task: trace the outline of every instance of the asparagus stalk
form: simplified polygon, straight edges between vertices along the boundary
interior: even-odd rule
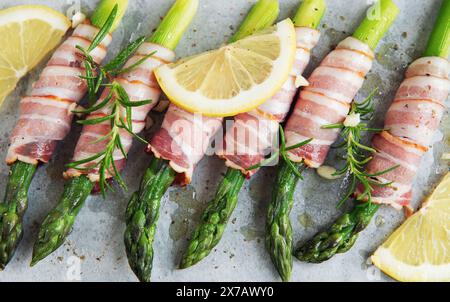
[[[237,203],[239,192],[245,180],[245,176],[238,170],[232,169],[228,169],[226,174],[219,187],[213,200],[208,205],[202,215],[200,223],[195,230],[193,234],[187,249],[183,256],[180,266],[183,269],[192,266],[204,258],[209,255],[210,251],[219,243],[229,219]]]
[[[38,238],[34,245],[32,259],[30,266],[34,266],[38,262],[46,257],[63,244],[67,236],[70,232],[74,222],[86,199],[90,194],[94,186],[94,185],[85,175],[71,179],[67,184],[66,182],[63,194],[59,202],[46,217],[42,223],[39,230]]]
[[[28,190],[37,167],[33,165],[18,161],[11,167],[4,200],[0,205],[0,270],[3,270],[12,257],[17,246],[20,241],[23,234],[23,229],[22,222],[23,216],[27,208],[27,196]]]
[[[296,185],[300,179],[298,175],[292,172],[292,169],[281,156],[280,161],[272,195],[272,199],[269,205],[266,220],[266,236],[265,240],[266,248],[282,280],[286,282],[290,279],[293,264],[292,255],[293,246],[292,227],[289,215],[293,206],[293,197]],[[297,169],[303,168],[301,164],[296,164]]]
[[[33,250],[32,266],[57,249],[65,240],[72,228],[74,221],[85,201],[90,194],[94,185],[86,176],[80,176],[71,180],[65,185],[65,189],[59,202],[55,208],[48,214],[40,228],[38,237]],[[174,49],[196,12],[198,4],[198,0],[178,0],[172,7],[158,28],[152,36],[146,39],[151,42],[156,43],[171,49]],[[107,9],[114,5],[105,4],[99,6],[98,11],[108,13]],[[93,13],[100,19],[106,21],[102,14],[98,13]],[[122,10],[118,9],[117,16],[123,16]]]
[[[201,260],[208,255],[213,248],[218,244],[228,221],[232,214],[237,202],[239,192],[245,180],[245,176],[239,171],[230,168],[221,183],[213,200],[209,204],[202,216],[200,225],[196,229],[190,242],[188,248],[183,257],[180,266],[182,268],[186,268],[193,265]],[[323,0],[307,0],[302,2],[294,18],[294,25],[301,26],[316,28],[320,22],[325,10],[325,4]]]
[[[293,245],[292,232],[292,228],[289,215],[293,206],[293,196],[296,185],[301,177],[292,172],[292,167],[280,156],[279,170],[275,182],[275,189],[272,193],[272,199],[267,211],[265,246],[280,276],[283,281],[289,281],[291,275],[293,263],[292,256]],[[302,3],[294,18],[294,24],[297,26],[305,26],[313,28],[317,28],[323,16],[327,6],[323,0],[307,0]],[[298,170],[304,169],[303,164],[295,164]]]
[[[153,250],[152,245],[157,221],[160,203],[163,194],[175,179],[175,173],[165,160],[153,158],[149,168],[147,170],[144,179],[138,192],[135,192],[132,196],[127,209],[126,222],[127,225],[124,236],[126,249],[130,265],[139,280],[145,282],[149,282],[151,277]],[[230,42],[240,39],[272,24],[278,15],[278,2],[275,0],[260,0],[252,9],[235,35],[230,38]],[[155,167],[166,167],[155,171]],[[165,190],[161,191],[157,188],[162,188]],[[152,177],[147,177],[147,175],[152,175]]]
[[[333,225],[327,230],[318,234],[298,249],[295,254],[298,259],[302,261],[317,263],[331,258],[337,253],[343,253],[349,250],[357,240],[358,234],[366,228],[379,208],[378,205],[368,202],[357,204],[354,209],[337,219]],[[425,51],[423,56],[436,56],[444,58],[448,58],[450,47],[450,0],[444,0],[434,27],[430,37]]]
[[[10,175],[4,199],[0,206],[0,269],[3,269],[12,257],[22,236],[23,232],[22,220],[28,205],[28,200],[27,196],[28,190],[37,167],[37,165],[26,163],[19,160],[10,167]],[[94,25],[101,27],[106,20],[115,5],[118,4],[118,10],[119,18],[116,18],[116,27],[127,7],[128,0],[103,0],[94,13],[91,20]]]
[[[50,212],[46,217],[40,227],[39,231],[38,238],[34,245],[31,266],[43,259],[59,247],[70,232],[75,219],[84,203],[84,202],[91,192],[94,186],[87,177],[81,176],[70,180],[65,186],[63,194],[59,202]],[[110,32],[114,31],[120,23],[127,8],[128,0],[103,0],[97,7],[92,15],[91,20],[92,24],[99,28],[103,28],[109,19],[114,17],[113,22],[110,28]]]
[[[139,191],[133,193],[126,210],[126,227],[124,239],[129,265],[140,281],[145,282],[150,282],[153,257],[153,242],[157,223],[159,216],[160,200],[175,179],[176,173],[169,165],[167,161],[153,158],[145,173],[140,185]]]

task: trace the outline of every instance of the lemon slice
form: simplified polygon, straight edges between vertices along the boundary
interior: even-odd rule
[[[272,27],[218,49],[187,58],[175,63],[162,66],[155,71],[156,77],[162,89],[173,103],[191,112],[197,112],[210,116],[232,116],[255,108],[274,95],[281,87],[287,79],[294,61],[296,49],[296,39],[294,26],[291,20],[287,19]]]
[[[450,173],[448,173],[441,182],[419,211],[405,221],[388,239],[384,244],[377,249],[371,259],[376,266],[391,277],[400,281],[419,281],[423,282],[428,281],[450,281]]]
[[[70,22],[64,15],[45,6],[41,5],[23,5],[5,9],[0,11],[0,37],[2,37],[2,42],[0,48],[0,106],[5,98],[15,87],[20,78],[33,68],[56,46],[57,46],[67,30],[70,26]]]

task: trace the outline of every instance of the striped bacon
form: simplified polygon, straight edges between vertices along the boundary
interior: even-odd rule
[[[180,108],[173,104],[170,104],[161,128],[152,139],[148,147],[148,151],[154,154],[157,158],[161,158],[169,161],[170,166],[178,173],[176,183],[180,185],[185,185],[191,182],[194,169],[197,164],[203,157],[209,145],[212,138],[222,126],[222,119],[218,118],[208,117],[188,112]]]
[[[283,122],[289,111],[297,90],[297,77],[300,77],[310,61],[310,53],[312,48],[318,43],[320,36],[320,32],[311,28],[303,27],[298,27],[296,30],[297,44],[296,59],[291,74],[279,92],[255,110],[247,113],[237,115],[234,119],[235,123],[227,132],[224,141],[224,146],[218,151],[218,155],[226,160],[226,165],[235,169],[239,169],[249,177],[258,171],[256,170],[247,171],[248,168],[257,164],[264,160],[266,153],[270,151],[279,128],[279,123]]]
[[[308,80],[309,86],[304,88],[301,92],[292,114],[288,120],[285,131],[286,137],[286,146],[292,146],[311,138],[314,139],[311,143],[303,147],[288,151],[288,157],[295,162],[303,161],[309,166],[315,168],[321,166],[324,162],[330,147],[337,139],[339,133],[337,129],[322,129],[323,126],[344,121],[350,109],[350,104],[362,85],[365,77],[371,68],[374,55],[369,46],[355,38],[349,37],[339,43],[336,49],[327,55],[318,68],[316,68]]]
[[[72,111],[88,90],[86,81],[78,77],[85,74],[81,52],[75,47],[78,45],[86,49],[100,29],[88,24],[79,24],[68,39],[57,48],[41,74],[38,80],[33,86],[30,96],[24,97],[20,103],[20,114],[19,119],[10,137],[10,145],[6,160],[7,164],[12,164],[17,160],[32,164],[40,162],[47,163],[51,157],[58,141],[63,140],[69,132],[73,115]],[[91,54],[96,63],[100,63],[106,55],[106,49],[112,39],[111,35],[107,35],[98,47],[92,50]]]
[[[366,168],[369,174],[379,173],[393,166],[398,165],[396,169],[382,175],[375,177],[381,183],[393,183],[388,186],[375,186],[372,192],[372,201],[377,203],[388,204],[396,208],[409,205],[412,197],[412,184],[418,172],[423,155],[429,148],[433,137],[438,128],[445,109],[445,102],[448,96],[450,88],[448,77],[450,70],[450,64],[447,60],[437,57],[424,57],[413,62],[407,70],[405,79],[400,86],[393,102],[386,115],[385,126],[388,130],[376,135],[373,139],[372,144],[376,152]],[[361,194],[362,187],[357,188],[356,195]]]
[[[115,80],[124,88],[132,102],[147,100],[152,100],[150,104],[137,107],[132,107],[132,129],[134,133],[139,133],[145,128],[145,120],[148,113],[157,103],[161,94],[161,90],[153,74],[153,70],[159,66],[165,64],[174,60],[175,56],[173,51],[153,43],[146,42],[139,47],[134,56],[129,59],[124,68],[131,66],[149,54],[155,52],[154,55],[148,58],[134,69],[126,73],[120,74]],[[105,148],[109,141],[108,139],[100,141],[97,140],[111,131],[110,120],[99,124],[84,126],[74,152],[73,161],[77,161],[91,157],[105,150]],[[98,167],[91,169],[83,169],[93,167],[100,159],[86,163],[80,166],[81,169],[72,168],[64,173],[65,178],[76,177],[82,174],[88,175],[91,181],[99,181]],[[120,130],[120,136],[125,152],[128,152],[132,144],[132,135],[124,130]],[[111,114],[111,106],[106,106],[90,114],[86,119],[91,119],[103,117]],[[120,150],[115,150],[113,156],[115,164],[119,171],[124,167],[126,159]],[[101,103],[107,97],[110,92],[110,88],[106,88],[97,103]],[[121,114],[125,119],[126,113],[123,107]],[[114,176],[109,173],[105,176],[108,178]]]

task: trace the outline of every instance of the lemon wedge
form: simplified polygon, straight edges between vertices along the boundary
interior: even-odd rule
[[[208,116],[230,116],[249,111],[260,105],[275,94],[285,82],[292,68],[296,51],[296,39],[294,25],[289,18],[272,27],[220,48],[187,58],[174,63],[159,67],[155,72],[156,77],[162,89],[173,103],[191,112],[198,112]]]
[[[23,5],[5,9],[0,11],[0,36],[3,42],[0,47],[0,106],[5,98],[15,87],[20,78],[33,68],[54,48],[60,43],[61,39],[71,25],[69,20],[62,14],[48,7],[41,5]]]
[[[384,244],[377,249],[371,258],[374,265],[396,280],[409,282],[414,281],[420,282],[433,281],[450,281],[450,171],[444,178],[424,204],[422,208],[403,223],[388,239]]]

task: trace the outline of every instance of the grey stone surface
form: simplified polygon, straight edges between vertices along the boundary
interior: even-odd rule
[[[67,243],[46,259],[31,269],[28,265],[37,227],[49,209],[54,206],[63,189],[62,171],[70,158],[80,129],[75,125],[72,133],[59,147],[50,164],[39,168],[30,191],[30,203],[25,220],[25,235],[13,260],[0,275],[1,281],[136,281],[128,266],[123,244],[124,212],[131,191],[136,189],[150,157],[143,152],[143,146],[136,141],[123,176],[129,185],[129,192],[123,192],[119,187],[104,200],[99,196],[91,196],[82,210]],[[171,188],[162,201],[161,213],[154,247],[155,251],[153,281],[275,281],[279,279],[264,248],[263,240],[265,212],[274,175],[274,168],[265,168],[246,184],[240,195],[240,200],[222,240],[209,257],[191,269],[177,271],[177,265],[190,233],[207,201],[211,197],[225,170],[223,162],[215,157],[207,157],[199,164],[192,184],[185,189]],[[357,99],[362,99],[377,86],[381,90],[376,99],[377,111],[373,126],[382,126],[384,114],[403,76],[404,69],[423,50],[440,2],[432,0],[394,0],[401,9],[401,14],[393,27],[377,48],[377,61]],[[403,219],[402,213],[390,208],[383,208],[378,214],[377,223],[372,223],[349,252],[317,266],[294,261],[293,281],[391,281],[365,261],[369,255]],[[176,50],[180,57],[219,47],[237,27],[255,0],[202,0],[199,12]],[[322,179],[313,171],[307,171],[304,182],[298,185],[292,217],[296,240],[305,240],[327,225],[342,212],[335,207],[342,190],[342,180],[330,181]],[[315,50],[310,68],[315,67],[330,49],[356,28],[369,4],[367,0],[330,0],[321,28],[323,35],[319,45]],[[123,23],[115,34],[110,56],[116,53],[131,39],[150,34],[173,2],[165,0],[130,0],[130,6]],[[0,109],[0,159],[6,156],[9,135],[18,117],[18,100],[28,91],[42,69],[42,65],[26,76]],[[429,192],[433,183],[449,168],[439,159],[444,148],[450,149],[443,141],[442,136],[424,159],[414,190],[414,206]],[[48,0],[42,1],[20,0],[2,0],[0,8],[25,3],[44,3],[64,13],[72,1]],[[281,19],[292,15],[300,0],[281,0]],[[0,190],[4,190],[9,168],[1,160],[0,167]],[[90,12],[98,1],[81,0],[83,11]],[[450,127],[447,113],[442,132],[448,134]],[[338,165],[334,154],[329,154],[328,164]],[[151,114],[161,121],[161,114]]]

